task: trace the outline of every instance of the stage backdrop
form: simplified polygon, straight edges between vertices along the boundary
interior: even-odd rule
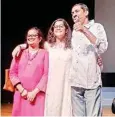
[[[108,41],[109,44],[107,52],[104,53],[102,57],[103,57],[104,67],[103,72],[106,73],[115,73],[115,0],[95,0],[95,19],[98,23],[99,22],[104,25],[105,29],[107,33]]]

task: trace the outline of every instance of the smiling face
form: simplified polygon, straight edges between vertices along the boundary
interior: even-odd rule
[[[27,42],[29,46],[38,46],[41,40],[40,36],[38,35],[38,31],[34,29],[30,29],[27,34]]]
[[[72,32],[71,34],[71,29],[69,25],[66,20],[62,18],[59,18],[55,20],[51,25],[48,31],[47,39],[48,43],[52,46],[51,47],[55,46],[55,44],[62,41],[65,46],[64,48],[68,49],[66,48],[71,48],[71,36]]]
[[[66,28],[63,22],[64,21],[56,21],[54,25],[54,34],[57,39],[62,40],[64,39],[66,32]]]

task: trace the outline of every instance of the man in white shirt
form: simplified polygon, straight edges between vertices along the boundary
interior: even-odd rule
[[[101,24],[93,22],[95,21],[93,20],[89,21],[88,16],[89,12],[88,8],[85,4],[79,3],[80,4],[75,4],[72,8],[72,12],[71,10],[72,15],[73,23],[74,21],[72,36],[72,60],[71,77],[71,81],[72,107],[73,116],[101,116],[102,112],[101,99],[101,89],[102,85],[101,76],[101,70],[97,62],[97,58],[100,54],[104,53],[107,49],[108,45],[106,34],[104,28]]]

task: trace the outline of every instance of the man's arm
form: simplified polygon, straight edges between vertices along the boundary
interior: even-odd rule
[[[16,46],[12,52],[12,54],[13,58],[18,57],[21,51],[22,50],[26,49],[27,45],[26,42],[25,44],[21,44]]]
[[[106,33],[103,26],[100,24],[96,24],[95,29],[96,27],[95,32],[96,30],[96,34],[94,34],[91,32],[85,27],[84,27],[82,31],[92,44],[94,44],[97,50],[98,55],[102,54],[103,53],[107,50],[108,46],[107,38]]]

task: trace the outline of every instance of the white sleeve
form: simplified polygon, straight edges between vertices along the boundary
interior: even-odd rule
[[[97,51],[98,56],[99,55],[103,53],[107,50],[108,46],[108,43],[106,33],[103,26],[101,24],[97,23],[96,30],[96,35],[95,35],[97,39],[95,44]]]
[[[47,42],[45,42],[44,45],[44,49],[46,49],[48,51],[50,48],[50,44]]]

